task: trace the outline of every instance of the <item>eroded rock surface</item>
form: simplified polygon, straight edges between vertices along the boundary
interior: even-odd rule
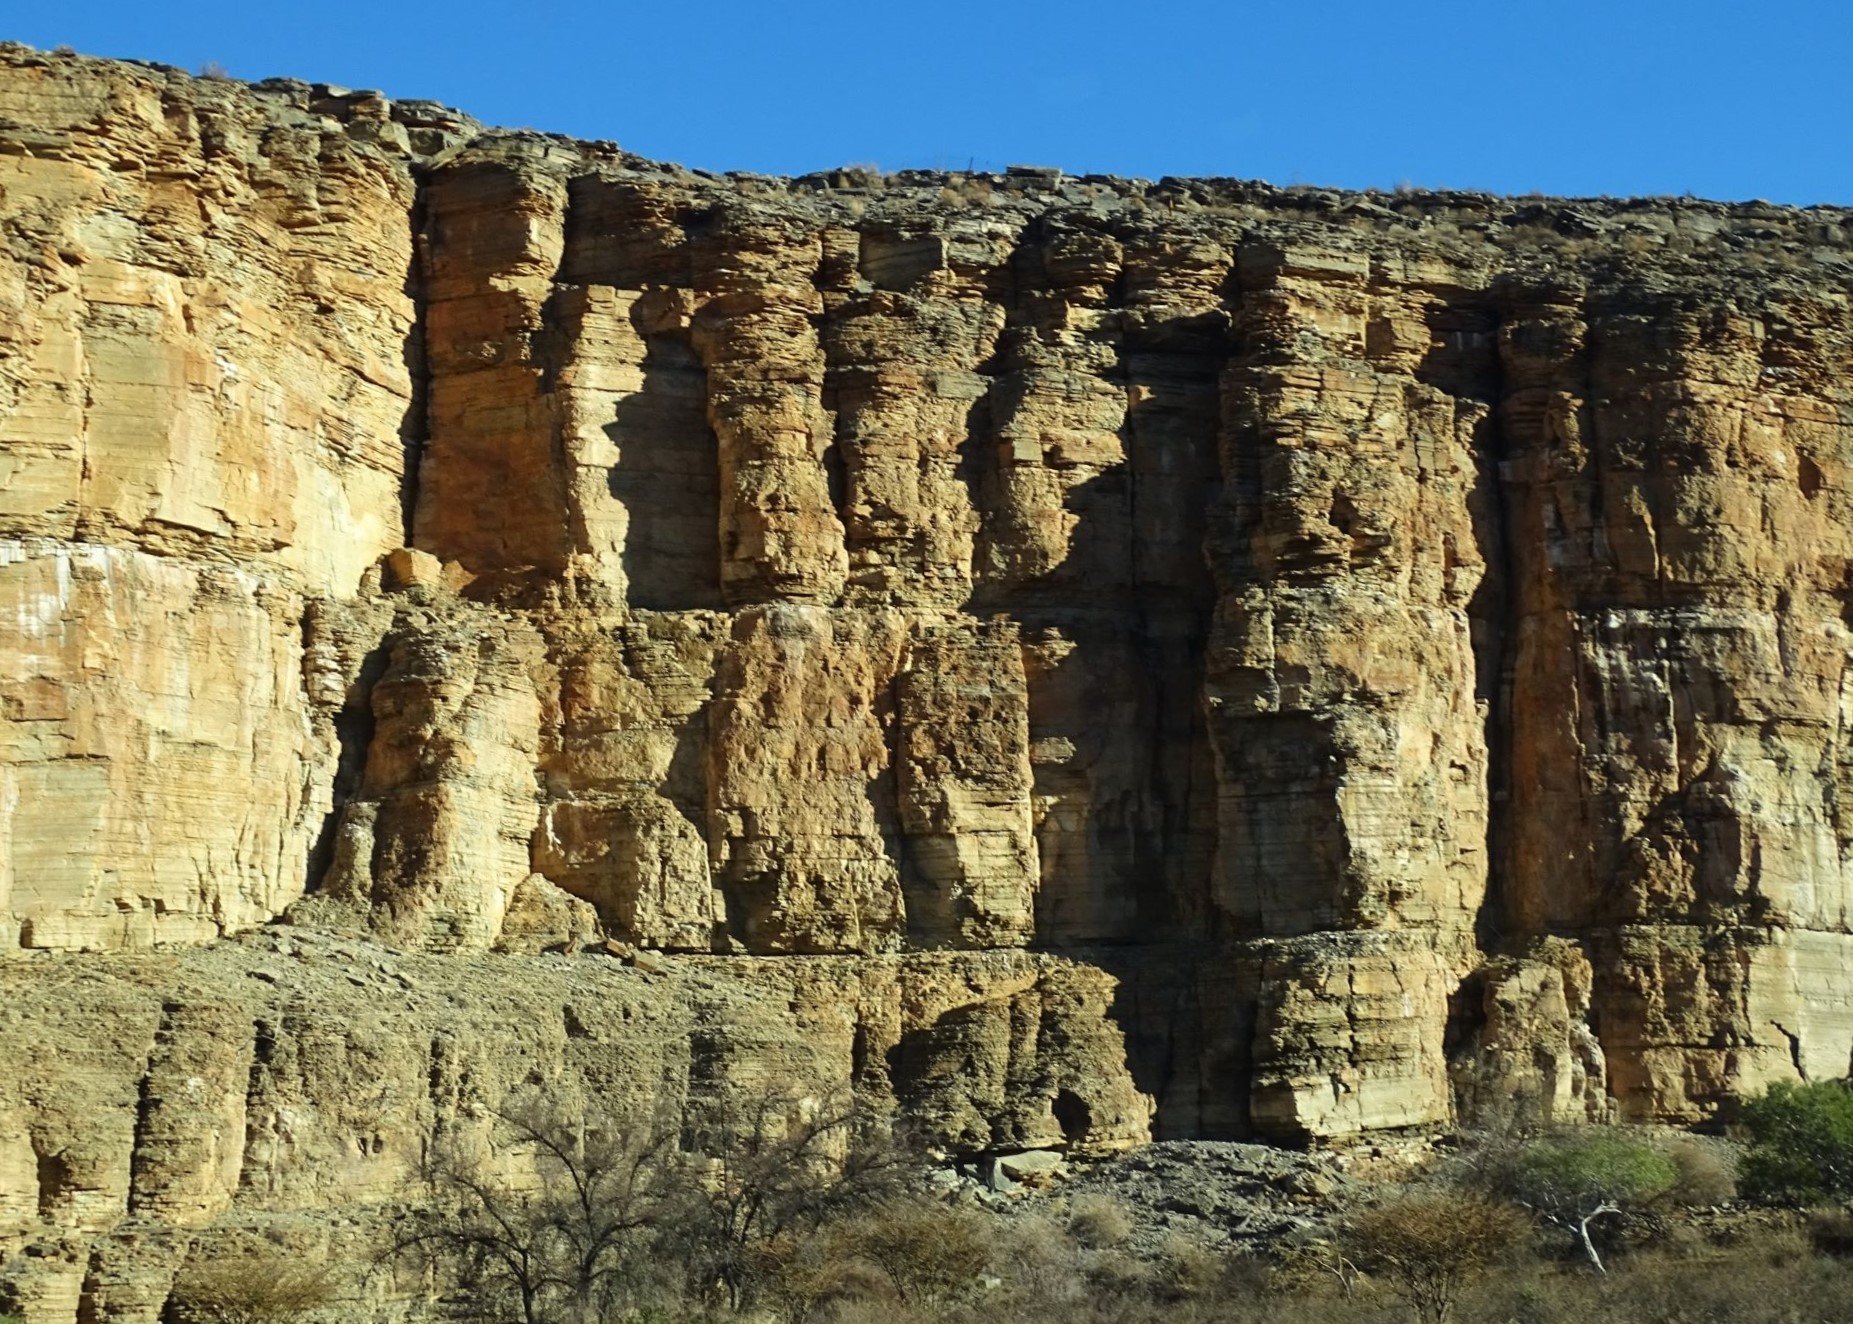
[[[1123,1044],[1105,1013],[1111,978],[1057,957],[1007,952],[838,959],[691,958],[651,973],[608,956],[419,955],[294,927],[169,954],[126,954],[106,960],[50,952],[0,965],[0,1036],[8,1067],[0,1081],[0,1288],[33,1319],[72,1319],[80,1301],[101,1310],[117,1260],[146,1252],[131,1275],[135,1303],[119,1303],[107,1317],[155,1322],[190,1239],[233,1237],[275,1225],[279,1235],[342,1241],[330,1264],[366,1263],[396,1209],[417,1196],[421,1162],[437,1137],[488,1133],[493,1110],[513,1090],[617,1106],[682,1107],[724,1085],[820,1102],[850,1085],[867,1105],[907,1117],[927,1144],[976,1150],[1053,1146],[1112,1151],[1146,1138],[1150,1106],[1125,1073]],[[356,1280],[343,1285],[362,1296],[381,1287]]]
[[[1561,1116],[1693,1120],[1768,1079],[1844,1074],[1853,1050],[1853,829],[1846,816],[1853,422],[1853,216],[1676,199],[1584,203],[1049,175],[709,176],[554,137],[488,130],[444,108],[286,81],[253,86],[6,46],[0,54],[0,936],[22,991],[61,970],[107,1001],[133,983],[143,1033],[83,1107],[97,1138],[50,1197],[25,1176],[52,1093],[0,1100],[16,1155],[0,1206],[73,1237],[144,1217],[169,1228],[306,1181],[331,1203],[361,1174],[258,1147],[247,1068],[204,1060],[216,1013],[154,991],[229,934],[339,912],[373,943],[535,996],[551,951],[641,951],[791,1009],[761,1024],[767,1049],[906,976],[920,1010],[882,1022],[897,1070],[955,1150],[1068,1144],[1047,1102],[1080,1080],[1116,1143],[1158,1133],[1305,1140],[1444,1125],[1486,1093],[1528,1089]],[[225,1096],[203,1112],[136,1111],[167,1071]],[[8,1058],[51,1054],[65,1033],[48,1011],[9,1024]],[[573,1014],[615,1053],[625,1031],[592,1002]],[[365,1010],[296,1002],[305,1033]],[[88,1310],[107,1295],[96,1267],[71,1270]]]

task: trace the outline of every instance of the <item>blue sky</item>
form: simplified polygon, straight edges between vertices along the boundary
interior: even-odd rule
[[[1677,194],[1853,205],[1853,0],[1605,0],[1354,0],[1028,3],[970,0],[656,3],[427,3],[411,0],[190,3],[185,0],[10,0],[0,12],[0,38],[199,68],[212,61],[241,79],[286,75],[445,101],[490,122],[616,140],[629,150],[702,168],[797,173],[855,162],[884,169],[1055,164],[1073,173],[1210,174],[1351,187],[1446,187],[1571,194]]]

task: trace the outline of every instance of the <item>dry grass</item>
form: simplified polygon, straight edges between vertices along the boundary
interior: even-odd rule
[[[185,1324],[284,1324],[301,1319],[333,1301],[336,1294],[327,1271],[278,1254],[248,1253],[190,1263],[178,1277],[172,1293],[178,1317]]]
[[[1457,1190],[1422,1191],[1353,1216],[1341,1239],[1357,1266],[1404,1300],[1422,1324],[1445,1324],[1468,1284],[1483,1276],[1522,1243],[1530,1229],[1528,1219],[1513,1206]]]
[[[1067,1228],[1069,1235],[1082,1247],[1099,1250],[1121,1245],[1132,1234],[1134,1225],[1131,1217],[1119,1202],[1103,1194],[1085,1194],[1075,1199],[1070,1210]]]
[[[1719,1205],[1735,1200],[1737,1193],[1735,1164],[1730,1154],[1712,1145],[1693,1139],[1681,1139],[1670,1144],[1666,1151],[1679,1174],[1667,1197],[1679,1204],[1689,1206]]]
[[[989,208],[995,203],[995,191],[991,181],[970,175],[959,175],[951,178],[939,193],[942,204],[956,208]]]
[[[1819,1209],[1810,1215],[1806,1229],[1811,1246],[1817,1254],[1839,1260],[1853,1260],[1853,1211],[1843,1207]]]
[[[1052,1225],[1029,1219],[1027,1242],[1019,1230],[1000,1237],[990,1273],[959,1296],[931,1304],[901,1302],[885,1289],[839,1298],[813,1317],[810,1324],[1143,1324],[1394,1324],[1440,1315],[1412,1312],[1412,1298],[1379,1260],[1376,1273],[1293,1273],[1291,1266],[1179,1243],[1146,1260],[1119,1250],[1091,1251]],[[1463,1275],[1444,1312],[1451,1324],[1580,1324],[1587,1320],[1653,1324],[1827,1324],[1853,1318],[1853,1264],[1816,1252],[1798,1226],[1749,1223],[1710,1238],[1699,1231],[1676,1251],[1617,1255],[1606,1277],[1531,1241],[1501,1214],[1506,1229],[1492,1235],[1478,1273]],[[1415,1233],[1418,1247],[1433,1247],[1436,1233],[1474,1235],[1458,1219],[1486,1211],[1432,1207],[1436,1225],[1417,1230],[1412,1216],[1395,1232],[1396,1215],[1416,1213],[1415,1204],[1441,1198],[1424,1194],[1381,1207],[1379,1232],[1399,1243]],[[1497,1244],[1514,1231],[1521,1239],[1508,1258]],[[1355,1226],[1346,1251],[1358,1251]]]

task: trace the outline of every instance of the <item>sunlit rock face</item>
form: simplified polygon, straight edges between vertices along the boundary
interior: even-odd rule
[[[0,1211],[31,1235],[100,1236],[133,1215],[185,1227],[273,1198],[298,1209],[377,1195],[461,1104],[443,1092],[359,1118],[337,1097],[350,1070],[517,1083],[487,1059],[532,1033],[532,1070],[548,1080],[597,1078],[648,1023],[652,1077],[850,1079],[953,1149],[1129,1143],[1159,1133],[1314,1140],[1445,1125],[1491,1092],[1535,1091],[1558,1116],[1693,1120],[1766,1080],[1844,1074],[1853,1048],[1848,569],[1853,562],[1853,223],[1844,212],[1668,201],[1577,203],[1012,174],[716,178],[371,94],[282,82],[253,86],[6,46],[0,60],[0,941],[8,956],[4,1056],[37,1064],[0,1085]],[[282,916],[458,989],[327,1047],[321,1021],[370,1016],[344,983],[285,997],[249,971],[254,931]],[[73,1250],[33,1310],[98,1309],[98,1269]],[[646,954],[657,975],[598,956],[596,997],[550,963],[583,949]]]

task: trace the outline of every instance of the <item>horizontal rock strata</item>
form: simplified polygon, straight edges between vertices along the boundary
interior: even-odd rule
[[[848,1084],[874,1109],[903,1113],[926,1144],[959,1152],[1059,1147],[1115,1149],[1146,1137],[1150,1105],[1125,1074],[1122,1040],[1105,1016],[1112,980],[1061,958],[1012,952],[922,954],[857,961],[692,958],[660,971],[626,967],[607,957],[396,954],[364,941],[286,930],[202,949],[107,959],[49,953],[0,965],[0,1033],[9,1053],[0,1085],[0,1289],[32,1319],[73,1319],[81,1301],[100,1317],[155,1323],[188,1245],[210,1248],[253,1233],[339,1240],[363,1266],[395,1211],[417,1194],[421,1163],[436,1138],[487,1135],[494,1110],[511,1091],[540,1089],[555,1097],[663,1110],[708,1103],[726,1088],[757,1097],[826,1101]],[[362,1298],[380,1285],[342,1281]]]
[[[377,951],[506,991],[495,1034],[560,1072],[551,946],[636,948],[795,1009],[784,1019],[723,998],[711,1019],[769,1046],[913,979],[936,1010],[881,1023],[915,1091],[882,1095],[934,1118],[955,1150],[1063,1142],[1048,1100],[1074,1075],[1113,1144],[1158,1133],[1313,1140],[1443,1124],[1489,1098],[1529,1090],[1558,1115],[1695,1121],[1767,1080],[1845,1074],[1853,1048],[1848,693],[1853,550],[1853,216],[1665,199],[1582,203],[1054,175],[716,176],[640,161],[613,146],[486,129],[443,107],[284,81],[254,86],[6,47],[0,54],[0,935],[25,1012],[6,1023],[8,1060],[37,1060],[122,1001],[122,1060],[96,1073],[82,1153],[54,1135],[63,1085],[0,1095],[0,1204],[26,1228],[180,1227],[304,1182],[330,1204],[399,1169],[270,1155],[253,1138],[268,1087],[205,1042],[245,1043],[249,997],[183,995],[221,939],[280,918],[357,925]],[[1042,970],[1058,951],[1085,992],[1025,1051]],[[203,1112],[137,1108],[163,1071],[207,1082]],[[616,991],[573,1013],[612,1054],[630,1052]],[[408,1063],[469,1018],[433,1007],[404,1021]],[[364,996],[297,1007],[305,1035],[367,1015]],[[437,1114],[405,1114],[380,1153],[404,1154]]]

